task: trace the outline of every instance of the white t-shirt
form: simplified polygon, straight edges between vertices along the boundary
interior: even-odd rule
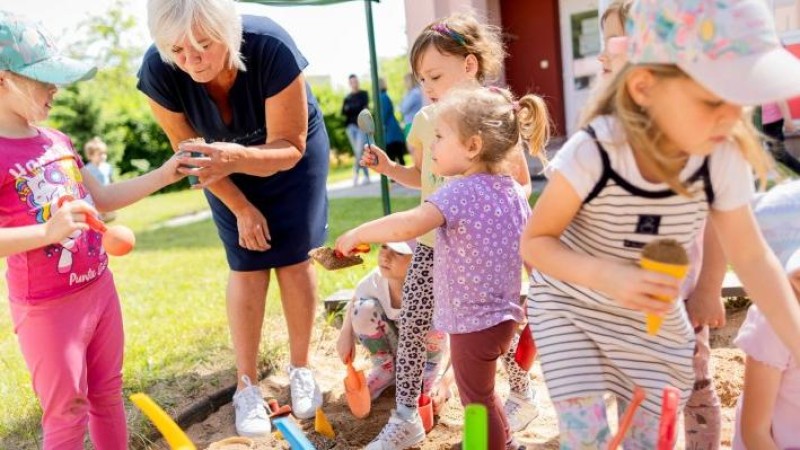
[[[379,301],[388,319],[394,321],[399,320],[401,308],[392,308],[388,280],[381,275],[379,268],[375,268],[359,281],[355,290],[354,295],[355,299],[373,298]]]
[[[754,192],[754,185],[752,169],[734,142],[726,142],[719,145],[710,156],[709,165],[710,177],[714,193],[714,201],[711,208],[722,211],[733,210],[750,202]],[[545,170],[545,174],[550,177],[555,170],[563,175],[582,199],[586,198],[601,178],[603,170],[602,160],[598,148],[591,136],[583,131],[572,136],[557,153]],[[633,152],[626,140],[622,128],[616,119],[611,116],[602,116],[593,120],[591,124],[599,140],[607,151],[611,166],[621,177],[636,187],[648,191],[662,191],[670,188],[666,183],[652,183],[643,178],[636,163]],[[683,181],[689,178],[702,166],[704,157],[692,155],[678,177]]]

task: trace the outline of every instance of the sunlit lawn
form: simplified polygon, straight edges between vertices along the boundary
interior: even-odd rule
[[[153,393],[156,400],[172,412],[186,407],[194,392],[216,390],[231,378],[232,361],[224,304],[224,297],[227,269],[222,248],[213,225],[209,219],[175,228],[156,227],[168,219],[206,209],[205,199],[199,191],[184,191],[149,198],[120,212],[116,222],[133,228],[137,236],[136,250],[128,256],[112,259],[111,266],[122,301],[126,337],[124,383],[126,395],[140,391]],[[38,449],[40,413],[13,332],[7,307],[2,307],[0,314],[0,449]],[[348,228],[381,215],[380,198],[367,199],[335,199],[330,202],[330,240]],[[319,293],[322,298],[339,289],[352,287],[374,264],[375,252],[371,252],[364,266],[337,272],[319,271]],[[274,319],[280,312],[277,289],[271,289],[268,301],[268,313],[275,325],[265,327],[262,354],[263,361],[283,353],[285,332],[281,321]],[[397,198],[392,200],[394,210],[406,209],[416,204],[416,198]],[[132,434],[136,440],[142,427],[137,414],[129,414]],[[0,292],[6,291],[4,279],[0,283]]]

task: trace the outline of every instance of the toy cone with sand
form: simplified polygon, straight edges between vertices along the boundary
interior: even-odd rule
[[[689,261],[687,253],[681,244],[672,239],[659,239],[651,242],[644,247],[641,255],[640,264],[641,268],[651,271],[670,275],[680,280],[686,276],[689,268]],[[655,314],[646,313],[646,328],[649,335],[657,335],[663,321],[663,316]],[[662,301],[672,303],[676,299],[665,297],[656,297]]]

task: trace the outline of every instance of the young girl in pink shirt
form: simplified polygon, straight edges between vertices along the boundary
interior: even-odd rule
[[[31,374],[34,389],[42,408],[43,446],[45,450],[82,450],[87,424],[95,448],[106,450],[125,450],[128,444],[122,392],[123,330],[119,301],[99,233],[88,228],[86,216],[117,209],[132,203],[181,178],[174,157],[154,172],[120,183],[104,186],[91,176],[68,137],[58,131],[32,125],[47,118],[57,87],[94,76],[95,68],[59,55],[43,30],[15,15],[0,10],[0,150],[3,156],[0,160],[0,256],[7,257],[7,275],[11,314],[22,353]]]

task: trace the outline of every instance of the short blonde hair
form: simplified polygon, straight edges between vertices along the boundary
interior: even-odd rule
[[[95,154],[99,152],[107,152],[107,145],[99,137],[95,136],[84,145],[84,152],[87,158],[89,158]]]
[[[187,36],[194,47],[201,49],[192,29],[196,27],[213,40],[224,44],[228,50],[228,64],[231,68],[235,67],[242,71],[246,70],[240,51],[243,34],[241,18],[236,11],[234,0],[148,0],[148,28],[162,59],[169,64],[174,64],[171,48],[175,42]]]
[[[613,115],[618,119],[624,131],[626,139],[630,146],[641,151],[642,155],[655,169],[659,178],[670,186],[673,191],[686,196],[693,195],[679,178],[681,168],[663,156],[661,150],[667,138],[650,119],[646,110],[642,108],[634,101],[625,84],[634,68],[639,67],[647,68],[658,80],[690,77],[677,66],[666,64],[649,64],[633,65],[629,63],[606,85],[604,90],[590,102],[581,121],[581,127],[586,127],[594,118],[604,115]],[[758,133],[753,125],[750,111],[745,111],[734,127],[731,134],[740,151],[756,172],[762,189],[766,186],[766,174],[772,162],[762,148],[759,140]]]
[[[542,161],[546,162],[544,149],[550,137],[550,120],[545,102],[541,97],[531,94],[526,95],[517,101],[509,90],[494,87],[482,88],[457,89],[450,93],[437,107],[437,115],[444,120],[452,119],[459,136],[463,142],[476,135],[482,139],[482,147],[478,157],[488,168],[491,172],[499,172],[511,152],[520,149],[520,143],[533,156],[539,157]]]
[[[479,22],[473,14],[465,13],[457,13],[431,23],[423,29],[415,40],[410,53],[410,62],[412,73],[419,79],[419,65],[422,55],[428,47],[433,46],[442,54],[461,56],[465,58],[469,55],[474,55],[478,61],[477,80],[481,83],[497,79],[500,75],[506,54],[499,27]]]

